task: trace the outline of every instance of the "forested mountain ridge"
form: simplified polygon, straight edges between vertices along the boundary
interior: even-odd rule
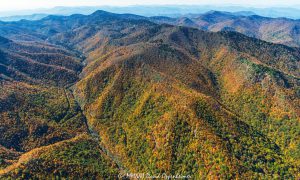
[[[265,42],[233,32],[209,32],[192,28],[152,23],[142,16],[113,14],[102,11],[98,11],[90,15],[51,16],[38,21],[24,21],[8,23],[0,27],[1,41],[0,50],[6,55],[0,59],[15,71],[22,72],[18,65],[26,58],[31,62],[28,67],[34,68],[41,63],[47,67],[45,72],[32,71],[33,75],[28,75],[29,81],[2,71],[0,102],[1,109],[1,130],[6,134],[0,142],[3,147],[0,154],[2,169],[0,173],[3,178],[75,177],[96,178],[116,177],[119,172],[141,172],[191,175],[194,178],[298,178],[300,158],[299,119],[300,110],[299,93],[300,76],[299,71],[300,49]],[[35,57],[36,50],[47,54],[53,53],[53,48],[58,55],[54,57],[46,55]],[[54,79],[47,77],[54,67],[59,76]],[[35,50],[28,49],[28,42]],[[9,144],[13,136],[17,140]],[[49,80],[62,83],[47,83]],[[16,60],[15,54],[22,57]],[[65,75],[66,71],[73,73]]]
[[[180,26],[184,26],[196,28],[203,30],[215,32],[222,31],[235,31],[241,33],[250,37],[253,37],[273,43],[282,44],[293,47],[299,47],[300,41],[299,29],[300,25],[300,21],[296,19],[283,18],[275,18],[265,17],[254,14],[250,12],[241,12],[233,13],[222,11],[210,11],[203,14],[188,14],[177,17],[157,16],[149,17],[145,17],[136,15],[128,14],[118,15],[118,18],[126,18],[148,20],[160,24],[165,23]],[[20,22],[15,23],[10,21],[9,26],[9,30],[1,33],[8,33],[13,32],[20,29]],[[33,36],[27,36],[27,40],[37,38]],[[21,24],[26,26],[27,20],[23,20]],[[85,21],[89,22],[89,18],[85,17],[87,18],[82,17]],[[18,25],[17,29],[12,27],[12,25]],[[46,26],[42,31],[48,31]],[[44,20],[40,20],[36,22],[45,22]],[[114,16],[114,14],[110,13],[110,16]],[[97,15],[101,14],[99,10]],[[51,18],[56,16],[50,15]],[[95,17],[95,14],[91,15],[91,16]],[[32,28],[36,28],[37,24]],[[86,23],[84,22],[76,22],[79,23]],[[47,17],[43,18],[47,20]],[[61,20],[65,20],[62,17]],[[3,22],[2,24],[8,24]],[[67,26],[63,27],[67,29]],[[105,11],[101,11],[102,13]],[[31,34],[30,32],[27,33]]]
[[[0,53],[1,58],[0,60],[1,74],[3,79],[4,78],[25,81],[29,82],[34,81],[41,81],[46,84],[50,83],[55,84],[62,86],[74,82],[78,79],[78,75],[82,68],[81,59],[77,57],[76,53],[71,52],[61,47],[45,43],[37,42],[15,42],[2,37],[0,37],[0,44],[1,42]]]
[[[299,47],[300,43],[300,21],[292,19],[284,18],[274,18],[264,17],[256,15],[241,15],[232,13],[216,11],[212,11],[202,14],[198,14],[186,15],[182,17],[177,18],[159,17],[151,17],[150,19],[155,22],[160,23],[164,23],[176,25],[192,27],[200,29],[214,32],[223,31],[234,31],[239,32],[248,36],[253,37],[270,42],[295,47]]]

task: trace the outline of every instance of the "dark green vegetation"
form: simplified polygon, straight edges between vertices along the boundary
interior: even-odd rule
[[[190,175],[196,179],[206,178],[215,179],[247,179],[251,178],[276,179],[299,179],[300,152],[299,95],[299,69],[300,49],[265,42],[232,32],[206,32],[191,28],[156,24],[134,15],[119,15],[98,11],[89,16],[77,15],[67,17],[53,16],[37,21],[22,21],[14,23],[4,23],[0,30],[3,51],[14,54],[12,48],[19,45],[16,54],[25,49],[24,44],[28,43],[28,37],[32,40],[31,44],[44,44],[39,47],[47,54],[48,46],[55,47],[57,54],[65,57],[55,60],[54,56],[39,56],[36,60],[51,68],[42,68],[46,72],[34,71],[30,74],[19,68],[19,60],[9,61],[5,57],[1,62],[9,68],[26,75],[26,79],[1,70],[2,80],[0,97],[1,115],[1,130],[5,135],[1,141],[0,161],[2,169],[0,173],[4,178],[68,177],[73,178],[115,178],[120,171],[136,173],[141,172],[156,174],[160,173]],[[22,59],[34,59],[34,53],[27,52]],[[61,71],[55,71],[58,75],[53,77],[52,64]],[[35,69],[37,64],[33,63],[26,67]],[[86,66],[81,70],[82,63]]]

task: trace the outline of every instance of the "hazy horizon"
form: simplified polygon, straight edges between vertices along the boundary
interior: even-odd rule
[[[92,0],[87,1],[79,0],[69,1],[71,0],[58,0],[46,1],[24,0],[12,0],[8,1],[0,0],[1,3],[0,12],[17,11],[29,10],[40,9],[47,9],[57,7],[70,7],[93,6],[91,7],[100,6],[112,6],[116,7],[121,6],[119,7],[134,6],[156,6],[171,5],[169,6],[176,5],[186,5],[209,6],[237,6],[259,8],[286,7],[295,8],[300,8],[300,3],[296,0],[285,1],[279,0],[265,0],[267,1],[250,0],[246,2],[242,2],[237,0],[226,0],[222,1],[218,0],[204,0],[200,2],[196,0],[187,0],[182,3],[182,1],[176,0],[170,1],[172,0],[166,0],[162,2],[161,0],[145,0],[141,1],[133,0],[128,0],[120,1],[114,0],[107,2]]]

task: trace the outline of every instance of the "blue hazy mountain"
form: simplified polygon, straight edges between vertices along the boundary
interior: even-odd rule
[[[56,7],[48,9],[44,9],[24,10],[20,11],[0,12],[0,20],[5,21],[14,21],[23,19],[34,20],[44,17],[39,14],[63,15],[80,14],[88,15],[99,9],[110,12],[115,13],[128,13],[140,15],[145,16],[163,16],[176,17],[188,14],[202,14],[212,10],[219,11],[226,11],[239,14],[240,15],[254,15],[254,14],[267,17],[271,17],[275,18],[280,17],[284,17],[294,19],[300,19],[300,8],[284,7],[285,8],[277,7],[259,8],[253,7],[231,6],[220,6],[204,5],[205,6],[196,5],[190,6],[192,5],[163,5],[161,6],[155,5],[151,6],[127,6],[123,7],[111,6],[91,6],[69,7]]]
[[[50,14],[33,14],[31,15],[18,15],[12,16],[0,17],[0,20],[3,21],[18,21],[23,19],[28,20],[39,20],[43,18],[48,16]]]

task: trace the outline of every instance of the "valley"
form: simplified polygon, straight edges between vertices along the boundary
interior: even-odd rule
[[[178,22],[155,19],[129,14],[115,14],[103,11],[97,11],[90,15],[51,16],[35,21],[0,22],[0,133],[0,175],[1,179],[59,178],[116,179],[119,173],[130,172],[134,173],[146,172],[154,175],[164,173],[173,174],[192,175],[193,179],[246,179],[250,178],[275,179],[281,178],[296,179],[300,177],[300,97],[300,61],[300,50],[295,40],[292,46],[285,46],[292,42],[286,39],[278,44],[264,41],[240,33],[229,31],[220,31],[223,27],[210,31],[216,24],[205,27],[190,25],[188,20]]]

